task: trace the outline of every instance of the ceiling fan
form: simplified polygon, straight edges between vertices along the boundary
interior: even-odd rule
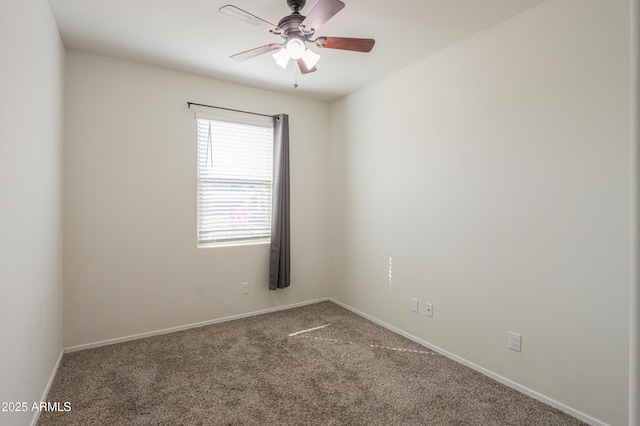
[[[302,74],[310,73],[317,70],[316,65],[321,56],[306,47],[307,42],[312,43],[321,48],[337,49],[362,52],[370,52],[375,44],[375,39],[332,37],[319,36],[313,39],[317,30],[326,22],[340,11],[345,5],[341,0],[319,0],[307,16],[300,14],[300,10],[305,6],[306,0],[287,0],[288,7],[292,10],[291,14],[281,19],[277,26],[232,5],[225,5],[218,10],[222,13],[234,17],[250,24],[265,28],[272,34],[281,36],[286,40],[282,43],[273,43],[233,55],[230,59],[241,61],[270,52],[277,51],[273,56],[277,63],[285,69],[290,59],[296,60]]]

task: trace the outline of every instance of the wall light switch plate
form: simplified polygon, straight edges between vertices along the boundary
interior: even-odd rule
[[[411,298],[410,301],[410,307],[411,311],[417,313],[418,311],[418,299],[414,298]]]
[[[509,330],[508,337],[508,348],[515,351],[520,352],[521,352],[521,335],[517,333],[510,331]]]

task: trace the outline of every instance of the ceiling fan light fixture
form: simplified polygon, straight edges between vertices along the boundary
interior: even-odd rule
[[[285,47],[280,49],[276,53],[272,55],[277,64],[283,68],[284,69],[287,65],[289,61],[290,57]]]
[[[303,60],[308,69],[311,69],[316,65],[320,58],[320,55],[317,54],[311,50],[307,48],[301,59]]]
[[[306,48],[303,40],[297,37],[290,37],[286,44],[285,48],[287,53],[288,53],[289,57],[296,60],[301,58],[305,52]]]

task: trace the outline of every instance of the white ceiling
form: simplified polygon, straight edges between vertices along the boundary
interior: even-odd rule
[[[331,101],[352,92],[416,61],[437,52],[546,0],[343,0],[347,6],[318,30],[316,35],[325,36],[374,38],[377,43],[370,54],[312,47],[322,57],[314,73],[297,76],[299,88],[293,89],[295,74],[293,62],[283,71],[268,53],[240,63],[229,59],[230,55],[271,43],[280,43],[282,39],[262,29],[217,12],[222,5],[232,4],[265,20],[277,25],[280,19],[291,13],[285,0],[48,0],[66,48],[91,52],[268,89],[288,92],[320,100]],[[312,9],[317,0],[309,0],[301,12],[304,16]]]

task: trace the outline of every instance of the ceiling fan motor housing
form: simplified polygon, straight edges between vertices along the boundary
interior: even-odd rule
[[[277,26],[283,30],[285,37],[291,33],[295,33],[299,32],[300,25],[306,17],[296,12],[293,13],[293,14],[286,16],[280,20]]]

